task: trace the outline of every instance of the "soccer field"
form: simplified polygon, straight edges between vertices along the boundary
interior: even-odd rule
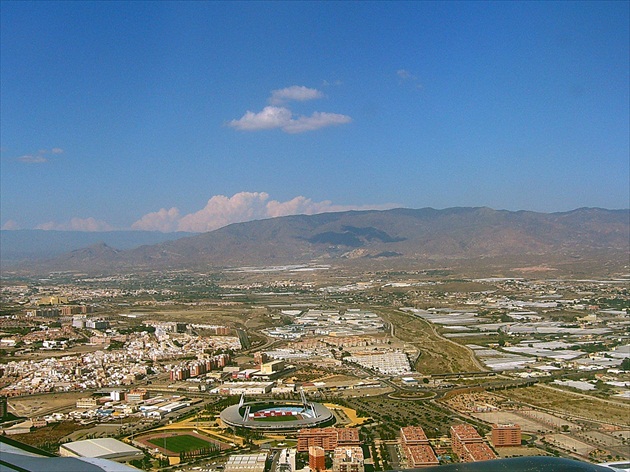
[[[176,453],[200,449],[214,446],[215,447],[219,447],[215,444],[195,436],[189,435],[178,435],[180,436],[175,436],[163,438],[156,438],[150,439],[147,441],[154,445]]]
[[[296,421],[298,418],[294,416],[290,415],[285,415],[287,416],[274,416],[264,417],[254,418],[254,421],[265,422],[279,422]]]

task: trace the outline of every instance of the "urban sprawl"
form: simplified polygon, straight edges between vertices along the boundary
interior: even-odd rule
[[[339,273],[327,266],[244,268],[219,274],[181,272],[94,277],[56,273],[44,278],[4,277],[0,323],[0,428],[3,435],[60,455],[108,458],[146,470],[195,470],[237,472],[290,472],[301,471],[367,472],[524,456],[559,456],[600,463],[630,459],[630,276],[624,275],[599,279],[543,278],[535,271],[522,277],[464,278],[442,271]]]

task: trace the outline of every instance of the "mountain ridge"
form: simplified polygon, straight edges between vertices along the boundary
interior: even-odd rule
[[[442,210],[430,208],[333,212],[314,215],[294,215],[232,224],[210,232],[121,251],[93,250],[89,252],[76,252],[36,264],[40,269],[71,270],[139,270],[225,267],[305,263],[325,263],[362,260],[448,261],[483,258],[559,255],[576,256],[598,252],[616,258],[630,250],[630,210],[610,210],[594,208],[582,208],[566,212],[546,213],[523,211],[494,210],[486,207],[455,207]]]
[[[71,251],[103,242],[113,248],[122,250],[135,248],[144,245],[150,245],[195,234],[186,232],[164,233],[153,231],[114,231],[96,232],[74,231],[44,230],[35,229],[33,230],[0,230],[0,260],[5,264],[16,263],[23,261],[47,259],[65,254]]]

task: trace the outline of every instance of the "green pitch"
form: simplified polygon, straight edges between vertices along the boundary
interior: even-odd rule
[[[296,416],[290,415],[286,415],[288,416],[272,416],[266,417],[254,418],[254,421],[265,422],[280,422],[295,421],[298,419]]]
[[[217,445],[195,436],[189,435],[181,435],[176,436],[163,438],[156,438],[150,439],[147,441],[154,445],[176,453],[201,449]]]

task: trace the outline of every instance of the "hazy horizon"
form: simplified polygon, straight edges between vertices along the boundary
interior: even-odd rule
[[[135,232],[166,233],[171,234],[180,233],[186,235],[198,234],[223,228],[232,224],[258,221],[266,219],[284,216],[314,215],[324,213],[351,211],[381,211],[398,209],[411,210],[422,210],[427,209],[439,211],[457,208],[488,208],[490,207],[459,207],[438,208],[428,207],[421,208],[399,207],[395,207],[384,209],[375,208],[373,209],[353,209],[327,210],[319,212],[307,213],[292,213],[284,215],[272,216],[254,216],[241,220],[237,219],[225,223],[207,230],[193,231],[189,231],[177,229],[144,229],[139,227],[101,228],[96,225],[89,225],[93,221],[89,219],[73,228],[71,222],[70,227],[47,227],[46,225],[36,228],[0,228],[0,231],[36,231],[47,232],[51,231],[58,232],[89,232],[102,233],[125,232]],[[528,212],[545,214],[568,213],[584,209],[588,209],[610,211],[630,211],[630,208],[612,208],[590,207],[582,207],[564,211],[552,212],[538,212],[524,209],[516,210],[496,209],[490,208],[491,210],[498,211],[507,211],[515,213],[520,212]]]

